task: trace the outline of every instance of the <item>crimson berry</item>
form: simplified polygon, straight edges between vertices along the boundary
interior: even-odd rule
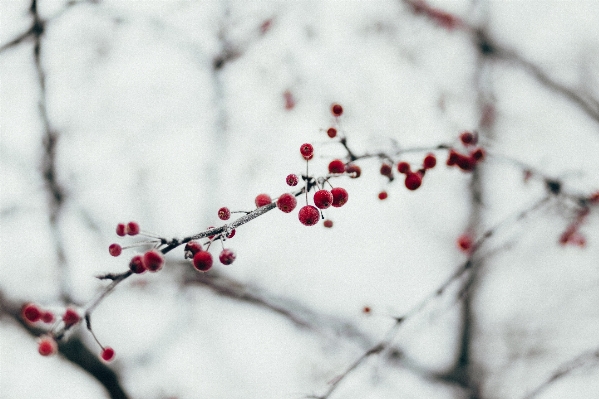
[[[212,240],[215,236],[216,235],[212,235],[208,236],[209,239]],[[215,228],[215,226],[210,226],[206,229],[209,230]]]
[[[332,138],[336,137],[337,133],[337,129],[333,128],[335,127],[330,127],[327,131],[327,135],[331,138]]]
[[[102,349],[101,356],[102,360],[109,362],[113,360],[115,355],[115,351],[110,347],[105,347]]]
[[[406,173],[410,172],[411,169],[409,163],[402,161],[403,162],[399,162],[397,166],[398,172],[403,174]]]
[[[79,322],[81,318],[79,314],[73,309],[68,307],[62,317],[62,319],[67,327],[75,324]]]
[[[133,221],[132,221],[128,223],[126,227],[126,233],[129,235],[133,236],[139,234],[140,230],[139,224]]]
[[[422,177],[417,173],[413,173],[409,172],[406,176],[405,182],[405,186],[410,190],[415,190],[419,188],[421,186],[422,182]]]
[[[44,311],[41,316],[41,320],[45,323],[50,323],[54,322],[54,315],[52,312],[48,311]]]
[[[136,274],[140,274],[144,273],[147,269],[145,265],[144,264],[143,259],[141,255],[135,255],[131,260],[129,266],[130,270],[134,273]]]
[[[39,340],[38,347],[38,352],[43,356],[48,356],[54,354],[57,350],[57,346],[56,342],[53,338],[49,337],[44,337]]]
[[[460,138],[461,142],[465,145],[472,145],[476,144],[477,140],[477,139],[476,135],[471,132],[465,131],[460,134]]]
[[[368,306],[364,306],[362,310],[363,313],[366,314],[370,314],[371,312],[371,308]]]
[[[207,271],[212,267],[213,261],[212,255],[206,251],[202,251],[195,254],[193,258],[193,265],[196,270],[203,272]]]
[[[185,253],[185,258],[191,258],[197,253],[203,250],[202,246],[199,242],[195,241],[191,241],[187,243],[186,244],[184,250],[186,254]]]
[[[356,178],[360,177],[361,173],[361,169],[358,165],[354,164],[347,164],[345,168],[346,173],[348,173],[351,179],[352,178]]]
[[[271,203],[272,201],[271,197],[269,195],[265,194],[259,194],[255,199],[255,203],[258,208],[259,208],[266,205]]]
[[[481,148],[477,148],[477,149],[471,152],[471,157],[477,161],[479,161],[483,159],[485,155],[484,150]]]
[[[312,226],[318,223],[320,218],[320,214],[317,208],[311,205],[306,205],[300,209],[298,216],[301,223],[307,226]]]
[[[423,165],[424,169],[430,169],[435,167],[437,161],[435,155],[431,153],[430,153],[426,155],[423,161]]]
[[[385,191],[383,191],[378,194],[378,198],[381,200],[385,200],[388,196],[387,192]]]
[[[300,152],[303,158],[307,160],[308,160],[312,159],[314,150],[312,145],[308,143],[305,143],[300,146]]]
[[[118,257],[122,252],[122,248],[119,244],[115,243],[114,243],[109,246],[109,252],[111,256]]]
[[[42,313],[40,309],[34,304],[28,304],[23,308],[22,312],[22,316],[28,321],[33,323],[39,321],[42,316]]]
[[[473,241],[472,237],[468,234],[463,234],[458,237],[457,244],[460,250],[466,253],[470,253],[471,250],[473,246]]]
[[[332,228],[333,226],[333,221],[332,221],[328,219],[323,222],[324,226],[324,227],[328,228]]]
[[[470,156],[466,156],[461,154],[457,154],[456,159],[456,165],[461,169],[465,171],[472,171],[475,167],[476,163],[476,159]]]
[[[384,176],[390,177],[392,174],[392,169],[391,165],[387,164],[388,163],[383,163],[381,166],[380,170],[380,174]]]
[[[334,116],[337,117],[341,116],[343,112],[343,109],[341,105],[337,104],[333,104],[331,108],[331,111]]]
[[[227,234],[227,238],[229,238],[229,239],[234,237],[236,232],[236,231],[237,230],[233,229]]]
[[[313,198],[314,200],[315,205],[320,209],[326,209],[330,207],[333,201],[333,195],[330,191],[326,190],[320,190],[315,193]]]
[[[298,183],[299,179],[297,175],[295,174],[290,174],[286,177],[286,181],[287,185],[292,186],[296,186]]]
[[[122,223],[118,223],[116,229],[116,234],[121,237],[126,235],[126,225]]]
[[[221,207],[218,211],[218,217],[222,220],[227,220],[230,218],[231,214],[230,210],[226,207]]]
[[[332,196],[333,194],[333,199],[332,206],[335,207],[340,207],[344,205],[348,200],[348,194],[346,190],[340,187],[336,187],[331,190]]]
[[[225,265],[229,265],[233,263],[234,262],[236,258],[236,253],[229,249],[223,249],[219,256],[219,259],[221,263]]]
[[[143,263],[146,268],[151,272],[156,272],[160,270],[163,266],[164,262],[164,258],[161,252],[153,249],[146,252],[143,256]]]
[[[277,207],[282,211],[285,213],[288,213],[292,212],[295,208],[297,204],[297,200],[296,200],[295,196],[289,193],[286,193],[281,195],[277,201]]]
[[[336,159],[332,161],[331,161],[328,166],[329,173],[344,173],[345,171],[345,165],[342,160]]]

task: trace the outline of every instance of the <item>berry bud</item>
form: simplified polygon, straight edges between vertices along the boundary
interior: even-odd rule
[[[219,259],[221,263],[225,265],[229,265],[233,263],[236,258],[236,255],[232,250],[228,249],[223,249],[219,256]]]
[[[230,210],[226,207],[223,207],[218,210],[218,217],[222,220],[227,220],[230,218],[231,214]]]
[[[307,226],[312,226],[318,223],[320,217],[320,213],[316,207],[310,205],[306,205],[300,209],[298,216],[301,223]]]
[[[315,193],[313,198],[314,200],[315,206],[319,208],[320,209],[326,209],[330,207],[333,202],[333,195],[330,191],[326,190],[320,190]]]
[[[297,202],[296,197],[289,193],[286,193],[281,195],[277,201],[277,207],[282,211],[285,213],[289,213],[293,211],[295,208],[297,204]]]

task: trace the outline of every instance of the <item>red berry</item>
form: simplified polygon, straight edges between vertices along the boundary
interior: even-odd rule
[[[162,253],[154,249],[153,249],[146,252],[143,256],[143,263],[146,268],[151,272],[156,272],[160,270],[163,266],[164,262],[164,258]]]
[[[190,252],[188,253],[192,256],[188,256],[186,253],[186,258],[190,258],[197,253],[203,250],[202,246],[199,242],[195,241],[191,241],[187,243],[184,249],[185,252]]]
[[[126,233],[129,235],[133,236],[139,234],[140,230],[139,224],[135,222],[132,221],[128,223],[126,227]]]
[[[410,190],[414,190],[418,189],[421,185],[422,183],[422,179],[420,175],[421,174],[409,172],[406,176],[405,182],[405,186]]]
[[[383,163],[381,166],[380,170],[380,174],[384,176],[390,177],[392,174],[392,169],[391,165],[387,164],[388,163]]]
[[[298,183],[299,179],[297,175],[295,174],[290,174],[286,177],[286,181],[287,185],[292,186],[296,186]]]
[[[289,193],[286,193],[281,195],[277,201],[277,207],[282,211],[285,213],[288,213],[292,212],[295,208],[297,204],[297,200],[296,200],[295,196]]]
[[[125,224],[121,223],[118,223],[116,229],[116,234],[119,236],[125,236],[126,234],[126,228]]]
[[[385,200],[388,196],[387,192],[385,191],[383,191],[378,194],[378,198],[381,200]]]
[[[315,206],[320,209],[326,209],[330,207],[333,201],[333,196],[331,192],[327,190],[320,190],[315,193],[313,198],[314,200]]]
[[[141,255],[135,255],[131,260],[129,266],[130,269],[133,273],[138,274],[144,273],[147,269],[143,262],[143,259]]]
[[[101,356],[102,360],[109,362],[113,360],[115,355],[115,351],[110,347],[106,347],[102,349]]]
[[[225,265],[229,265],[233,263],[234,262],[236,258],[236,253],[229,249],[223,249],[219,256],[219,259],[221,263]]]
[[[477,149],[471,152],[471,157],[477,161],[479,161],[483,159],[485,155],[484,150],[481,148],[477,148]]]
[[[28,321],[33,323],[39,321],[42,316],[42,313],[40,309],[34,304],[29,303],[22,310],[22,316]]]
[[[48,356],[54,354],[57,350],[57,346],[56,342],[53,338],[49,337],[43,337],[39,340],[38,347],[38,352],[43,356]]]
[[[470,253],[471,250],[473,246],[473,241],[472,237],[468,234],[462,234],[459,238],[458,236],[457,244],[461,251],[465,252],[466,253]]]
[[[114,243],[109,246],[109,252],[111,256],[118,257],[122,252],[122,248],[119,244],[115,243]]]
[[[53,313],[49,311],[44,311],[41,316],[41,320],[45,323],[53,323],[55,319]]]
[[[328,219],[323,222],[324,226],[324,227],[328,228],[332,228],[333,226],[333,221],[332,221]]]
[[[347,164],[345,168],[346,173],[349,174],[350,178],[356,178],[360,177],[361,173],[361,169],[358,165],[354,164]]]
[[[67,327],[75,324],[79,322],[81,318],[79,314],[73,309],[68,307],[62,317],[62,319]]]
[[[221,207],[218,211],[218,215],[219,219],[223,220],[227,220],[230,218],[231,214],[230,210],[226,207]]]
[[[461,169],[465,171],[471,171],[475,168],[476,164],[476,159],[470,156],[466,156],[461,154],[457,154],[456,159],[456,165]]]
[[[368,306],[364,306],[362,310],[364,314],[370,314],[371,312],[371,308]]]
[[[330,127],[327,131],[327,135],[331,138],[332,138],[336,137],[337,133],[337,131],[334,127]]]
[[[234,237],[236,232],[235,228],[234,230],[233,228],[229,233],[228,235],[227,233],[227,238],[229,238],[229,239]]]
[[[208,236],[209,239],[212,240],[215,236],[216,235],[212,235]],[[206,229],[209,230],[215,228],[215,226],[210,226]]]
[[[193,258],[193,265],[196,270],[203,272],[207,271],[212,267],[213,261],[212,255],[206,251],[202,251],[195,254]]]
[[[461,142],[465,145],[475,145],[477,141],[477,139],[476,135],[471,132],[465,131],[460,134],[460,138]]]
[[[255,199],[255,203],[258,208],[259,208],[266,205],[271,203],[272,201],[271,197],[269,195],[265,194],[259,194]]]
[[[411,169],[409,163],[402,161],[403,162],[399,162],[397,166],[398,172],[403,174],[406,173],[410,172]]]
[[[345,171],[345,165],[342,160],[336,159],[332,161],[331,161],[328,166],[329,173],[344,173]]]
[[[320,217],[320,213],[316,207],[310,205],[306,205],[300,209],[298,216],[301,223],[307,226],[312,226],[318,223]]]
[[[430,153],[426,155],[423,161],[423,165],[424,169],[430,169],[435,167],[437,161],[435,155],[431,153]]]
[[[308,143],[305,143],[300,146],[300,152],[304,159],[308,160],[312,159],[314,150],[312,145]]]
[[[343,114],[343,109],[341,105],[337,104],[333,104],[331,108],[331,111],[334,116],[338,117]]]
[[[344,205],[348,200],[348,194],[346,190],[340,187],[336,187],[331,190],[332,196],[333,194],[333,199],[332,206],[335,207],[340,207]]]
[[[594,205],[599,204],[599,191],[598,191],[594,193],[588,198],[588,200],[589,202]]]

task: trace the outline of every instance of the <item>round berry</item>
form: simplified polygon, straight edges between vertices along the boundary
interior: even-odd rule
[[[468,234],[463,234],[458,237],[457,244],[458,248],[463,252],[467,253],[471,253],[470,252],[473,246],[473,241],[472,237]]]
[[[41,320],[45,323],[53,323],[55,319],[54,315],[52,312],[48,311],[44,311],[41,316]]]
[[[347,164],[345,168],[346,173],[351,177],[349,178],[356,178],[360,177],[361,173],[361,169],[358,165],[354,164]]]
[[[196,270],[203,272],[207,271],[212,267],[213,261],[212,255],[206,251],[202,251],[195,254],[193,258],[193,265]]]
[[[79,314],[73,309],[68,307],[62,317],[62,319],[67,327],[75,324],[79,322],[81,318]]]
[[[308,160],[312,159],[314,150],[312,145],[308,143],[305,143],[300,146],[300,152],[303,158],[307,160]]]
[[[218,211],[218,215],[219,219],[223,220],[227,220],[230,218],[231,214],[230,210],[226,207],[221,207]]]
[[[151,272],[156,272],[160,270],[163,266],[164,262],[164,258],[162,253],[154,249],[153,249],[146,252],[143,256],[143,263],[146,268]]]
[[[479,161],[483,159],[485,155],[484,150],[481,148],[477,148],[477,149],[471,152],[471,157],[477,161]]]
[[[271,203],[272,201],[271,197],[269,195],[265,194],[259,194],[255,199],[255,203],[258,208],[259,208],[266,205]]]
[[[457,162],[458,158],[460,155],[453,149],[452,148],[449,152],[447,161],[446,162],[447,165],[450,166],[455,165]]]
[[[227,238],[229,238],[229,239],[234,237],[236,232],[236,231],[237,230],[233,229],[227,234]]]
[[[116,229],[116,234],[121,237],[126,235],[126,225],[122,223],[118,223]]]
[[[39,321],[42,316],[42,311],[34,304],[28,304],[23,308],[22,312],[22,316],[28,321],[33,323]]]
[[[344,173],[345,171],[345,165],[342,160],[336,159],[332,161],[331,161],[328,166],[329,173],[335,174]]]
[[[324,226],[324,227],[328,228],[332,228],[333,226],[333,221],[328,219],[323,222]]]
[[[397,166],[398,172],[404,174],[410,172],[411,169],[409,163],[402,161],[403,162],[399,162]]]
[[[315,193],[313,198],[314,200],[315,206],[320,209],[326,209],[330,207],[333,202],[333,195],[330,191],[326,190],[320,190]]]
[[[188,257],[192,257],[197,253],[203,250],[202,245],[197,241],[191,241],[187,243],[186,244],[184,250],[185,252],[189,252],[192,256],[185,256]]]
[[[384,176],[390,177],[392,174],[392,169],[391,165],[387,164],[388,163],[383,163],[381,166],[380,170],[380,174]]]
[[[122,248],[119,244],[115,243],[114,243],[109,246],[109,252],[111,256],[118,257],[122,252]]]
[[[299,179],[297,175],[295,174],[290,174],[286,177],[286,181],[287,185],[292,186],[296,186],[298,183]]]
[[[473,133],[466,131],[465,131],[460,134],[460,138],[461,142],[465,145],[472,145],[476,144],[477,138]]]
[[[331,107],[331,111],[334,116],[337,117],[341,116],[343,112],[343,109],[341,105],[337,104],[333,104]]]
[[[297,200],[296,200],[295,196],[289,193],[285,193],[280,196],[277,201],[277,207],[282,211],[285,213],[289,213],[293,211],[295,208],[297,204]]]
[[[139,234],[140,230],[139,224],[135,222],[132,221],[128,223],[126,227],[126,233],[129,235],[133,236]]]
[[[410,190],[414,190],[418,189],[421,185],[422,183],[422,179],[419,173],[411,173],[411,172],[406,175],[405,184],[406,188]]]
[[[144,273],[147,269],[143,262],[143,259],[141,255],[135,255],[131,260],[129,266],[130,270],[134,273],[136,274],[140,274]]]
[[[388,196],[387,192],[386,191],[382,191],[378,194],[378,198],[381,200],[385,200]]]
[[[456,165],[461,169],[465,171],[471,171],[475,168],[477,160],[473,158],[473,157],[460,154],[456,154]]]
[[[434,154],[430,153],[426,155],[423,161],[423,165],[424,169],[430,169],[435,167],[436,165],[436,158]]]
[[[320,213],[316,207],[310,205],[306,205],[300,209],[298,216],[301,223],[307,226],[312,226],[318,223],[320,217]]]
[[[110,347],[106,347],[102,349],[101,354],[101,359],[105,361],[105,362],[109,362],[113,360],[115,355],[115,351]]]
[[[53,338],[49,337],[43,337],[39,340],[38,347],[38,352],[43,356],[49,356],[57,352],[57,346],[56,342]]]
[[[344,205],[348,200],[348,194],[346,190],[342,188],[338,187],[331,189],[332,196],[333,194],[333,199],[332,206],[335,207],[340,207]]]
[[[223,249],[219,256],[219,259],[221,263],[225,265],[229,265],[233,263],[234,262],[236,258],[236,253],[229,249]]]
[[[336,137],[337,133],[337,129],[333,128],[335,127],[330,127],[327,131],[327,135],[331,138],[332,138]]]

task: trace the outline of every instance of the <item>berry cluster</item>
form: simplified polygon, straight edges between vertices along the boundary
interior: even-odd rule
[[[55,318],[54,313],[48,310],[45,310],[34,304],[30,303],[24,306],[22,310],[22,318],[27,321],[31,323],[35,323],[39,321],[49,324],[54,322]]]
[[[476,133],[466,131],[460,134],[460,141],[466,152],[466,154],[460,152],[453,148],[450,149],[446,164],[449,166],[456,166],[465,171],[472,171],[480,161],[484,160],[485,152],[481,147],[477,147],[478,137]]]

